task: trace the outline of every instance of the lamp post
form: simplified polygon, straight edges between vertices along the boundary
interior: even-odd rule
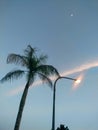
[[[52,115],[53,113],[52,118],[52,130],[55,130],[55,100],[56,94],[55,96],[56,90],[56,84],[59,79],[69,79],[70,80],[77,81],[77,79],[72,78],[68,77],[60,76],[54,81],[53,92],[53,111]]]

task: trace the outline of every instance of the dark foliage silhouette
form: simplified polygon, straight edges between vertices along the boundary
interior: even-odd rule
[[[63,124],[61,124],[60,127],[59,127],[55,130],[68,130],[70,129],[66,126],[65,128]]]

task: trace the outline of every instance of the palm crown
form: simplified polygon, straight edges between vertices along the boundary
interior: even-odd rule
[[[47,57],[46,55],[40,55],[38,58],[36,54],[37,49],[36,48],[32,48],[29,44],[26,50],[25,48],[24,54],[26,55],[23,56],[18,54],[14,54],[14,53],[8,55],[7,59],[7,63],[14,63],[20,65],[21,65],[21,67],[27,68],[23,70],[18,69],[13,71],[11,71],[4,76],[1,80],[1,82],[3,82],[9,80],[16,79],[22,77],[25,73],[27,81],[29,81],[29,85],[33,83],[34,80],[37,75],[39,76],[39,79],[40,77],[42,81],[45,81],[51,85],[52,85],[52,83],[50,79],[49,78],[50,75],[55,74],[59,76],[59,74],[56,68],[55,68],[51,65],[45,65]]]

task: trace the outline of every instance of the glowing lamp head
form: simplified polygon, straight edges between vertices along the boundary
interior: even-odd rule
[[[74,82],[77,84],[78,84],[82,81],[79,79],[78,79]]]
[[[83,74],[81,74],[75,81],[73,87],[73,89],[75,89],[79,87],[79,85],[83,79]]]

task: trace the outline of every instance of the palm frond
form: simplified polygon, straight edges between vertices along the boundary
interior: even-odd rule
[[[7,58],[7,63],[11,63],[20,64],[22,66],[27,66],[27,60],[26,62],[27,58],[27,57],[19,55],[20,54],[16,54],[12,53],[13,54],[9,54]]]
[[[36,68],[37,72],[40,72],[45,75],[48,76],[52,75],[59,76],[59,73],[56,68],[51,65],[41,65]]]
[[[49,78],[45,75],[41,73],[37,73],[39,77],[42,81],[44,83],[48,83],[48,85],[52,88],[53,87],[51,79]]]
[[[43,55],[43,54],[38,57],[40,58],[37,58],[37,61],[38,65],[45,64],[48,57],[47,55]]]
[[[20,70],[15,70],[13,71],[12,71],[6,74],[0,81],[1,82],[9,81],[10,80],[11,81],[13,79],[17,79],[21,77],[22,77],[25,72],[26,71]]]
[[[24,52],[27,57],[31,57],[35,55],[35,52],[38,50],[36,48],[32,48],[31,45],[28,45],[26,49],[25,48]]]

